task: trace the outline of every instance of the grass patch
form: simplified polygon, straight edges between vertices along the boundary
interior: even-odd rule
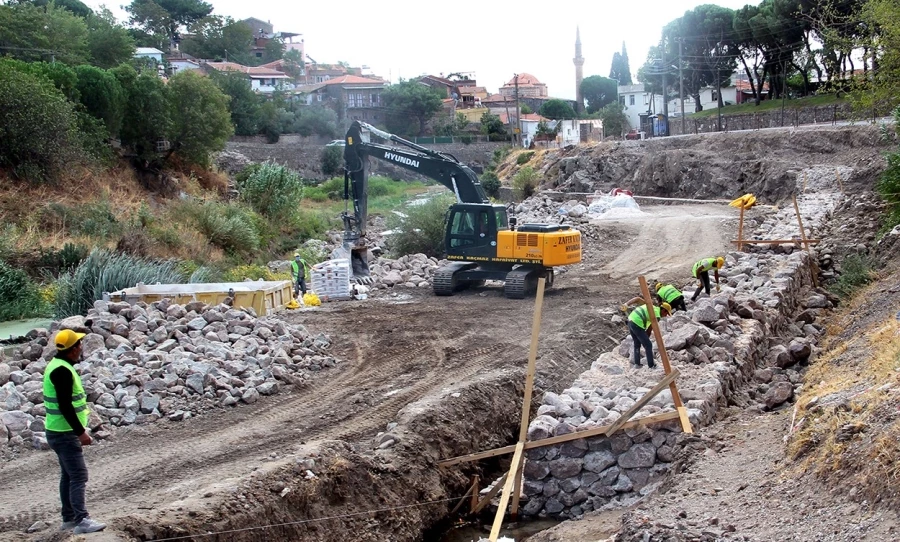
[[[877,278],[874,268],[874,262],[868,256],[862,255],[851,255],[844,259],[841,265],[841,273],[836,283],[829,288],[832,293],[844,298],[849,298],[863,286],[871,282]]]
[[[784,105],[785,109],[794,109],[812,107],[820,107],[834,105],[842,105],[848,103],[845,99],[839,98],[834,94],[826,94],[785,100]],[[733,115],[759,113],[780,110],[782,106],[782,100],[764,100],[757,106],[754,102],[725,106],[721,108],[722,115]],[[686,115],[686,119],[699,119],[718,115],[718,108],[713,107],[693,114]]]
[[[47,315],[50,309],[37,285],[33,283],[25,272],[11,267],[0,259],[0,321],[14,320]]]

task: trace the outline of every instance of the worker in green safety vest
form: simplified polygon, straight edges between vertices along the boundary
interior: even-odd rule
[[[705,289],[706,295],[710,295],[710,286],[709,271],[713,269],[716,282],[716,291],[720,291],[719,280],[719,270],[723,268],[725,262],[724,257],[718,257],[714,258],[710,257],[699,260],[692,266],[692,275],[700,281],[697,289],[692,297],[692,301],[695,301],[700,294]]]
[[[636,367],[640,367],[640,349],[642,345],[646,353],[647,365],[650,369],[655,368],[652,345],[648,332],[651,322],[648,309],[646,305],[641,305],[630,312],[628,319],[628,326],[633,341],[634,355],[631,363]],[[672,309],[668,303],[662,303],[659,307],[653,306],[654,313],[657,319],[671,315]]]
[[[683,311],[687,311],[684,299],[683,293],[670,284],[663,284],[658,281],[655,285],[656,294],[659,301],[667,303],[674,309],[679,309]]]
[[[43,385],[43,400],[46,412],[45,427],[48,445],[57,454],[61,472],[59,488],[62,518],[62,530],[73,529],[75,534],[90,533],[103,530],[107,525],[90,518],[86,509],[85,494],[88,472],[84,459],[82,447],[92,444],[92,438],[86,429],[90,412],[81,379],[74,367],[81,359],[83,334],[69,329],[63,329],[57,333],[54,339],[57,353],[44,370]]]
[[[299,253],[295,253],[293,262],[291,260],[291,276],[294,283],[294,297],[298,297],[298,292],[302,292],[302,295],[305,295],[307,291],[305,280],[307,265],[304,259],[302,259]]]

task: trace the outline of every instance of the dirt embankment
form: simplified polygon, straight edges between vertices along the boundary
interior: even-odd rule
[[[829,165],[851,167],[854,171],[851,178],[842,180],[846,190],[870,188],[884,166],[883,152],[889,149],[889,143],[883,141],[880,128],[869,126],[754,131],[661,138],[644,141],[619,141],[543,152],[540,168],[544,180],[541,188],[569,192],[606,192],[615,187],[628,188],[641,195],[713,199],[731,199],[747,192],[755,193],[764,203],[777,203],[796,193],[795,183],[797,172],[807,167]]]

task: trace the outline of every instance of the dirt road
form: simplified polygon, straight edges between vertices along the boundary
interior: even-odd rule
[[[256,404],[176,422],[165,422],[119,431],[114,438],[86,450],[91,478],[87,489],[91,515],[111,523],[109,538],[127,521],[163,507],[179,506],[189,511],[233,490],[265,462],[289,453],[301,445],[330,440],[354,441],[371,450],[371,439],[408,404],[430,396],[439,396],[445,388],[471,380],[484,371],[521,367],[527,357],[533,302],[505,299],[499,287],[483,287],[448,298],[436,298],[428,291],[400,290],[361,302],[337,303],[284,315],[287,320],[330,335],[334,343],[332,355],[344,362],[318,375],[308,386],[268,398]],[[646,208],[646,217],[617,221],[604,221],[582,228],[594,236],[585,238],[585,262],[563,272],[546,297],[541,339],[538,387],[557,390],[565,387],[602,352],[610,349],[624,334],[620,327],[609,322],[610,309],[637,293],[636,273],[656,273],[688,280],[690,265],[698,258],[725,250],[735,223],[735,210],[719,205]],[[0,466],[0,541],[28,538],[22,531],[38,519],[56,526],[58,505],[56,490],[58,471],[53,453],[27,450]]]

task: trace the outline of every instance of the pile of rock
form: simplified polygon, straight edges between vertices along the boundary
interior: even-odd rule
[[[514,214],[519,224],[534,223],[572,223],[577,224],[589,221],[586,216],[587,210],[585,203],[574,199],[562,203],[545,196],[538,194],[526,199],[514,207]]]
[[[226,304],[209,306],[199,301],[179,306],[165,299],[151,304],[96,302],[86,317],[74,316],[55,323],[48,329],[37,329],[29,333],[30,342],[23,345],[9,361],[0,365],[0,442],[16,446],[31,438],[36,446],[45,446],[42,382],[44,369],[55,354],[52,338],[58,329],[67,328],[88,334],[83,338],[83,361],[76,365],[85,387],[92,412],[90,426],[99,429],[102,423],[114,426],[149,423],[164,417],[177,422],[212,408],[257,402],[261,396],[276,394],[284,384],[302,384],[309,373],[335,366],[339,361],[326,353],[332,343],[326,335],[312,335],[303,326],[286,324],[274,318],[258,318],[251,308],[235,309]],[[100,430],[95,434],[101,438],[108,436],[108,431]]]
[[[417,254],[407,255],[397,259],[391,259],[382,257],[369,264],[370,273],[374,281],[374,289],[383,289],[400,287],[411,288],[431,288],[435,271],[447,262],[419,253]]]

